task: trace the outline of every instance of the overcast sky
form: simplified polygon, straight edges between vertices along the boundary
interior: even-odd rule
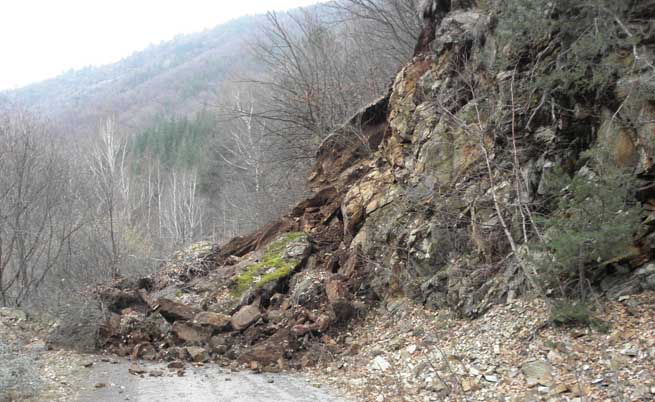
[[[148,45],[173,38],[177,34],[201,31],[240,16],[265,12],[269,10],[281,10],[313,4],[320,0],[4,0],[0,9],[0,90],[21,86],[55,76],[71,68],[75,69],[90,65],[100,65],[115,62]]]

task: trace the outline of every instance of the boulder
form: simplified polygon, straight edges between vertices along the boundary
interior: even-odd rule
[[[187,347],[186,349],[190,356],[193,361],[198,363],[205,362],[209,360],[209,355],[205,348],[197,347]]]
[[[178,339],[184,342],[191,343],[198,343],[207,342],[210,338],[212,333],[211,329],[205,328],[191,324],[187,323],[179,322],[175,322],[172,327],[172,331]]]
[[[331,278],[326,281],[325,288],[329,303],[333,303],[338,300],[343,299],[348,295],[348,290],[346,284],[342,281],[338,279]]]
[[[255,305],[248,305],[243,307],[236,313],[231,317],[230,323],[233,329],[237,331],[242,331],[246,329],[260,318],[261,314],[259,308]]]
[[[128,307],[143,305],[144,302],[136,289],[127,290],[116,288],[108,288],[102,287],[95,290],[108,310],[112,312],[116,313]]]
[[[308,308],[313,308],[318,306],[322,297],[324,294],[324,285],[321,279],[313,272],[305,271],[294,276],[295,277],[291,280],[290,291],[290,298],[293,303],[297,305],[301,305]]]
[[[142,326],[144,331],[151,339],[155,340],[161,338],[165,336],[169,333],[171,329],[171,325],[162,315],[158,313],[154,313],[147,317]]]
[[[197,310],[192,307],[164,298],[159,298],[157,301],[158,308],[159,313],[163,316],[169,321],[184,320],[190,321],[193,320],[197,312]]]
[[[249,349],[244,353],[239,356],[238,361],[243,364],[255,362],[262,366],[268,366],[278,362],[278,360],[283,359],[284,355],[284,349],[279,345],[272,344],[268,342]]]
[[[282,366],[279,362],[284,362],[287,351],[295,349],[297,347],[292,336],[289,331],[285,329],[281,329],[264,342],[254,347],[246,349],[238,358],[239,363],[248,364],[257,363],[257,366],[271,366],[275,364]]]
[[[209,344],[213,352],[223,355],[230,349],[231,345],[230,339],[224,335],[217,335],[219,336],[214,336],[210,339]]]
[[[151,343],[145,342],[137,344],[134,348],[130,357],[134,360],[141,358],[148,360],[154,360],[158,357],[155,349]]]
[[[228,325],[230,321],[231,317],[227,315],[219,313],[211,312],[202,312],[197,314],[194,318],[194,323],[200,325],[209,326],[217,329],[221,329]]]
[[[350,320],[355,314],[356,310],[352,303],[345,299],[341,298],[331,303],[330,307],[336,319],[336,323],[344,323]]]

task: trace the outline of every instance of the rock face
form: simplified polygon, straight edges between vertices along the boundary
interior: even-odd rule
[[[498,45],[490,12],[470,7],[467,1],[452,1],[446,7],[429,7],[429,26],[416,57],[401,69],[386,95],[361,110],[320,145],[309,180],[312,195],[296,205],[289,214],[251,234],[218,246],[202,243],[177,253],[157,274],[134,283],[101,287],[98,291],[112,313],[99,343],[121,353],[137,344],[151,341],[162,358],[171,355],[168,351],[185,346],[205,346],[212,359],[227,355],[230,360],[282,368],[297,354],[309,365],[317,348],[331,353],[342,328],[378,301],[402,296],[432,308],[451,308],[464,317],[478,317],[494,304],[516,297],[528,286],[524,270],[516,261],[523,249],[513,249],[507,234],[521,240],[530,218],[521,206],[542,204],[552,168],[572,166],[570,174],[578,174],[580,149],[572,151],[555,139],[572,126],[599,133],[597,143],[584,146],[611,145],[616,161],[649,179],[655,158],[653,93],[638,101],[629,95],[631,84],[652,85],[647,75],[639,74],[621,79],[615,89],[616,104],[626,103],[619,115],[630,121],[644,124],[625,124],[612,113],[602,113],[593,103],[570,106],[571,113],[551,121],[552,111],[536,117],[518,132],[509,124],[515,116],[507,111],[514,89],[530,84],[531,74],[497,65]],[[634,252],[613,262],[626,275],[620,287],[606,277],[607,292],[619,295],[654,287],[652,266],[637,269],[653,258],[655,236],[650,225],[642,231]],[[647,184],[638,193],[639,201],[655,206],[655,187]],[[156,311],[173,325],[170,335],[165,325],[145,325]],[[379,358],[374,370],[385,370]],[[521,187],[516,187],[516,177],[522,177]],[[353,131],[362,134],[351,142]]]

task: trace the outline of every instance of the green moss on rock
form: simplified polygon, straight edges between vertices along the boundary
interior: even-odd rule
[[[274,242],[268,245],[262,257],[259,262],[249,266],[240,274],[233,278],[234,284],[233,295],[238,297],[250,289],[259,288],[267,284],[289,276],[301,261],[293,258],[285,258],[285,252],[288,246],[292,243],[306,240],[306,235],[301,232],[292,232],[284,235]]]

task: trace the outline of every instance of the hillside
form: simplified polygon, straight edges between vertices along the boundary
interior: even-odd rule
[[[148,364],[165,362],[171,369],[210,364],[258,373],[299,371],[312,374],[365,401],[647,401],[655,395],[655,349],[653,316],[655,278],[655,0],[569,0],[422,0],[422,29],[412,53],[379,98],[361,108],[362,81],[379,81],[366,45],[338,52],[344,42],[310,17],[298,42],[289,41],[282,28],[269,53],[272,79],[266,100],[279,112],[273,131],[255,129],[257,101],[237,99],[239,131],[235,126],[207,164],[219,159],[218,173],[234,167],[225,182],[240,185],[223,189],[222,224],[234,216],[255,217],[292,187],[280,187],[278,179],[307,183],[308,191],[290,198],[294,206],[269,209],[267,219],[253,219],[250,231],[223,232],[225,241],[180,241],[186,245],[146,276],[119,269],[118,247],[110,281],[81,290],[80,302],[68,308],[48,340],[55,345],[90,348]],[[264,170],[281,169],[269,177],[270,192],[260,191]],[[201,214],[183,218],[201,226],[208,220]],[[173,193],[173,205],[195,205]],[[370,75],[347,74],[353,64]],[[189,189],[179,193],[195,195],[196,181],[191,179]],[[299,143],[307,146],[301,155],[293,151]],[[265,165],[259,163],[270,153],[276,157]],[[187,120],[180,125],[194,137]],[[282,164],[300,157],[304,164]],[[175,173],[170,186],[179,189]],[[402,6],[404,0],[383,2]]]
[[[185,116],[202,109],[205,103],[215,99],[215,95],[224,81],[248,74],[256,75],[258,66],[252,61],[247,42],[252,40],[264,18],[262,15],[240,18],[203,32],[179,36],[170,41],[148,47],[114,64],[71,71],[54,78],[1,94],[15,103],[26,106],[60,124],[75,134],[86,136],[95,133],[98,125],[107,115],[115,114],[122,125],[131,131],[138,131],[147,127],[156,115]]]

